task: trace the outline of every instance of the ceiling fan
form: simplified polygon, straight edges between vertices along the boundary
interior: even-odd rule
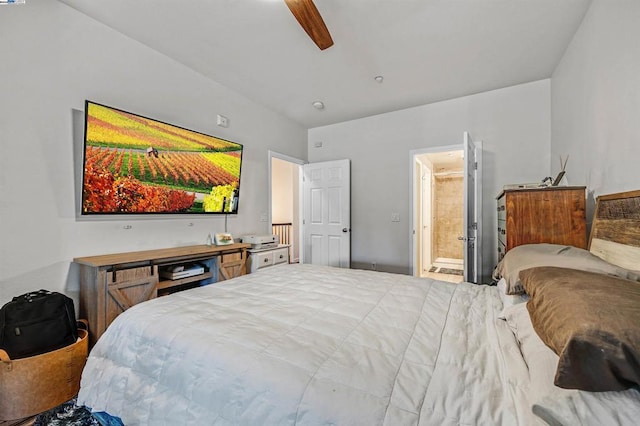
[[[329,48],[334,44],[330,34],[320,14],[312,0],[284,0],[292,13],[305,31],[318,47],[322,50]]]

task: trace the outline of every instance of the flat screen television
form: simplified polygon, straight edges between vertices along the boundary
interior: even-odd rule
[[[86,100],[85,105],[85,124],[81,215],[175,214],[237,214],[238,207],[243,146],[240,144]]]

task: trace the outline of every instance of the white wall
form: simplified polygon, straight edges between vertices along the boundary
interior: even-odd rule
[[[594,0],[581,25],[551,78],[552,123],[551,168],[554,175],[559,170],[559,157],[568,155],[567,176],[570,184],[587,186],[593,207],[593,196],[609,193],[640,189],[640,183],[640,67],[640,0]]]
[[[408,152],[413,149],[462,144],[463,131],[469,131],[473,139],[483,141],[483,182],[484,276],[489,276],[496,262],[496,228],[495,199],[505,183],[537,182],[549,174],[550,130],[550,84],[549,79],[456,99],[309,130],[308,153],[311,162],[345,158],[351,158],[352,198],[352,266],[367,268],[375,260],[379,270],[410,273],[410,185],[411,165]],[[400,212],[401,222],[391,223],[391,212]],[[322,141],[322,148],[315,148],[315,143]]]
[[[208,233],[224,231],[224,218],[177,217],[168,219],[78,220],[76,214],[77,157],[82,127],[77,121],[88,99],[245,144],[238,217],[229,217],[229,233],[269,233],[268,223],[259,221],[268,214],[268,150],[272,149],[297,158],[307,158],[306,129],[99,23],[57,1],[30,0],[24,5],[3,7],[0,11],[0,275],[0,304],[14,296],[30,290],[42,288],[73,293],[78,289],[77,275],[69,264],[74,257],[116,252],[204,243]],[[216,113],[229,117],[230,128],[215,127]]]

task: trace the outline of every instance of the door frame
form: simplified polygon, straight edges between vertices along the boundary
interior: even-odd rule
[[[304,246],[303,242],[304,234],[303,213],[303,175],[302,166],[308,162],[301,159],[289,156],[272,150],[268,150],[268,220],[269,232],[271,232],[273,223],[272,218],[272,159],[276,158],[290,163],[297,164],[299,169],[298,178],[298,228],[298,250],[300,262],[301,264],[304,254]]]
[[[433,227],[432,213],[433,205],[433,163],[419,154],[414,157],[416,162],[414,164],[416,176],[415,183],[420,186],[415,188],[414,201],[416,220],[415,226],[416,232],[416,250],[415,257],[416,263],[415,267],[419,277],[422,276],[425,270],[425,265],[433,263],[432,253],[433,249],[432,241]],[[429,232],[424,232],[426,227]]]
[[[410,181],[410,206],[411,218],[409,226],[409,235],[411,235],[410,250],[410,268],[413,276],[420,276],[420,272],[418,269],[421,263],[422,262],[416,262],[416,257],[419,252],[418,245],[418,240],[416,230],[416,224],[420,224],[420,220],[416,216],[416,190],[415,186],[416,178],[416,169],[415,165],[416,161],[416,157],[422,154],[455,151],[461,151],[465,148],[463,144],[451,144],[453,145],[448,145],[416,149],[409,151],[409,157],[411,173],[412,175]]]

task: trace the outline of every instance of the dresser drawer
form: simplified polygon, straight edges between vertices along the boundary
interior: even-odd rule
[[[282,245],[277,247],[267,249],[249,250],[249,259],[248,257],[250,271],[253,272],[263,268],[275,265],[288,264],[289,260],[289,245]]]
[[[498,234],[498,240],[503,242],[502,243],[506,245],[507,226],[506,221],[502,220],[498,220],[498,226],[497,230]]]
[[[505,197],[501,197],[497,202],[497,213],[498,221],[506,221],[506,208]]]
[[[255,256],[255,268],[258,269],[264,267],[270,266],[274,264],[273,253],[274,252],[269,251],[265,252],[253,254],[252,255],[253,258]],[[253,268],[253,264],[254,262],[252,262],[252,270]]]
[[[289,259],[288,252],[288,248],[280,248],[278,249],[273,251],[273,264],[275,265],[283,263],[288,263]]]

